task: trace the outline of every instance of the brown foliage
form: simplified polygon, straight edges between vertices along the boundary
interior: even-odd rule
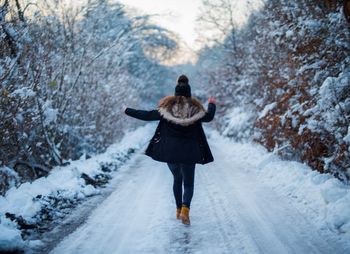
[[[349,166],[349,146],[339,139],[339,134],[332,133],[323,126],[322,111],[315,118],[319,126],[317,131],[309,129],[306,123],[310,115],[306,116],[302,113],[315,106],[315,98],[310,93],[311,89],[319,88],[327,76],[337,77],[341,71],[340,64],[346,58],[346,52],[335,43],[329,43],[330,38],[335,40],[331,30],[336,28],[324,26],[328,22],[324,14],[338,11],[340,7],[338,1],[324,1],[323,13],[318,13],[313,6],[303,6],[309,10],[309,14],[313,19],[317,19],[324,24],[316,34],[307,34],[302,38],[293,42],[286,41],[285,43],[294,43],[295,47],[287,52],[287,62],[283,63],[280,59],[268,58],[264,61],[270,63],[267,69],[262,69],[260,80],[266,80],[267,85],[265,95],[266,105],[273,102],[277,104],[275,108],[271,110],[263,117],[257,120],[255,124],[261,135],[255,140],[262,144],[271,151],[278,147],[287,147],[279,151],[279,155],[295,158],[305,162],[319,172],[330,172],[344,180],[344,175],[349,179],[346,170]],[[295,81],[295,85],[290,86],[287,81],[283,82],[277,67],[286,65],[295,73],[289,77]],[[344,131],[347,127],[346,115],[336,123],[342,131],[342,135],[345,135]],[[316,83],[314,78],[318,70],[324,70],[327,74]],[[344,12],[349,14],[350,1],[344,1]],[[316,68],[307,68],[300,72],[306,66],[311,66],[317,60],[321,64]],[[336,34],[340,38],[350,38],[348,33]],[[343,100],[349,97],[341,94],[337,96]],[[282,90],[283,94],[275,94],[276,89]],[[271,61],[277,61],[279,65],[271,64]],[[272,15],[272,20],[280,17]],[[309,56],[318,56],[316,59]],[[336,29],[341,29],[341,25]],[[299,31],[297,27],[295,33]],[[300,108],[295,111],[295,107]],[[290,27],[294,26],[291,22]]]

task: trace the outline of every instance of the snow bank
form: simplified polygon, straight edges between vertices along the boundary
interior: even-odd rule
[[[328,233],[332,232],[338,238],[350,243],[350,187],[328,174],[321,174],[304,164],[293,161],[283,161],[277,155],[270,153],[263,147],[259,145],[251,143],[235,143],[213,131],[210,135],[212,139],[226,150],[229,158],[233,161],[232,165],[243,165],[245,170],[253,172],[260,180],[274,189],[277,193],[289,197],[293,204],[311,221],[321,230]]]
[[[22,247],[24,243],[21,237],[21,231],[16,228],[16,223],[9,221],[7,213],[13,214],[24,219],[26,223],[35,223],[40,219],[38,215],[43,207],[46,203],[45,197],[75,200],[79,200],[92,195],[97,194],[101,191],[92,185],[86,183],[82,177],[82,173],[92,177],[101,173],[101,164],[115,163],[112,166],[117,167],[125,162],[130,151],[142,148],[149,140],[155,128],[153,124],[149,124],[133,131],[125,133],[124,138],[118,143],[109,147],[105,153],[93,157],[89,159],[82,158],[77,161],[72,161],[68,166],[58,167],[54,168],[47,177],[40,178],[31,183],[25,183],[16,188],[14,187],[8,190],[5,196],[0,196],[0,250],[9,250]],[[28,240],[25,245],[32,245]]]
[[[21,237],[20,230],[16,229],[11,223],[10,221],[5,221],[0,224],[0,251],[2,250],[15,251],[22,248],[24,246],[24,242]]]
[[[317,171],[313,171],[307,166],[297,162],[283,161],[272,157],[266,161],[263,161],[263,165],[258,165],[260,169],[259,175],[278,192],[288,196],[296,200],[299,208],[308,214],[316,223],[320,229],[328,229],[336,233],[343,233],[347,235],[346,238],[350,240],[350,191],[349,187],[345,185],[337,179],[328,174],[321,174]]]

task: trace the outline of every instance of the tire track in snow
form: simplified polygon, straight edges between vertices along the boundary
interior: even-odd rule
[[[217,177],[213,177],[216,169],[204,169],[204,168],[200,171],[200,175],[203,179],[200,184],[207,187],[205,189],[209,201],[211,210],[213,211],[215,218],[215,222],[218,226],[218,229],[221,233],[229,253],[256,253],[257,251],[254,245],[252,240],[247,233],[245,228],[239,220],[237,214],[235,210],[232,206],[234,205],[234,199],[230,202],[226,199],[222,197],[227,194],[226,190],[222,190],[222,183],[223,179],[218,179]]]
[[[222,243],[226,249],[226,253],[242,253],[241,250],[243,250],[244,246],[240,244],[242,242],[237,231],[238,227],[236,227],[238,224],[234,222],[232,214],[228,213],[221,198],[222,194],[219,189],[214,186],[218,186],[212,183],[209,178],[204,168],[197,171],[199,176],[200,181],[200,185],[204,186],[204,190],[206,194],[202,200],[207,196],[208,202],[207,209],[211,213],[218,232],[220,233],[222,239]],[[233,247],[234,242],[237,244]]]

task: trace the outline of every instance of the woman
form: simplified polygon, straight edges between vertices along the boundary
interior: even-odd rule
[[[146,154],[155,160],[168,163],[167,164],[174,177],[173,190],[176,203],[176,218],[181,219],[183,224],[190,225],[189,213],[190,205],[193,196],[195,165],[196,163],[205,164],[213,161],[213,157],[206,139],[201,123],[204,122],[210,122],[214,117],[216,108],[214,97],[209,98],[208,110],[206,111],[199,100],[191,96],[191,89],[188,79],[184,74],[178,77],[174,96],[168,96],[161,99],[157,110],[146,111],[129,108],[124,109],[126,114],[137,119],[149,121],[156,120],[160,121],[155,133],[146,150]],[[182,195],[182,184],[184,187],[184,191]]]

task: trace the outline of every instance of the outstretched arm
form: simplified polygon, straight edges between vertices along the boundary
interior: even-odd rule
[[[138,110],[130,108],[126,108],[125,110],[125,114],[126,114],[129,116],[136,118],[140,120],[149,121],[154,121],[159,120],[162,118],[157,110],[146,111],[144,110]]]
[[[216,102],[214,97],[210,97],[208,101],[209,101],[208,108],[208,109],[205,115],[201,120],[203,122],[209,122],[213,120],[215,114],[216,108],[215,102]]]

